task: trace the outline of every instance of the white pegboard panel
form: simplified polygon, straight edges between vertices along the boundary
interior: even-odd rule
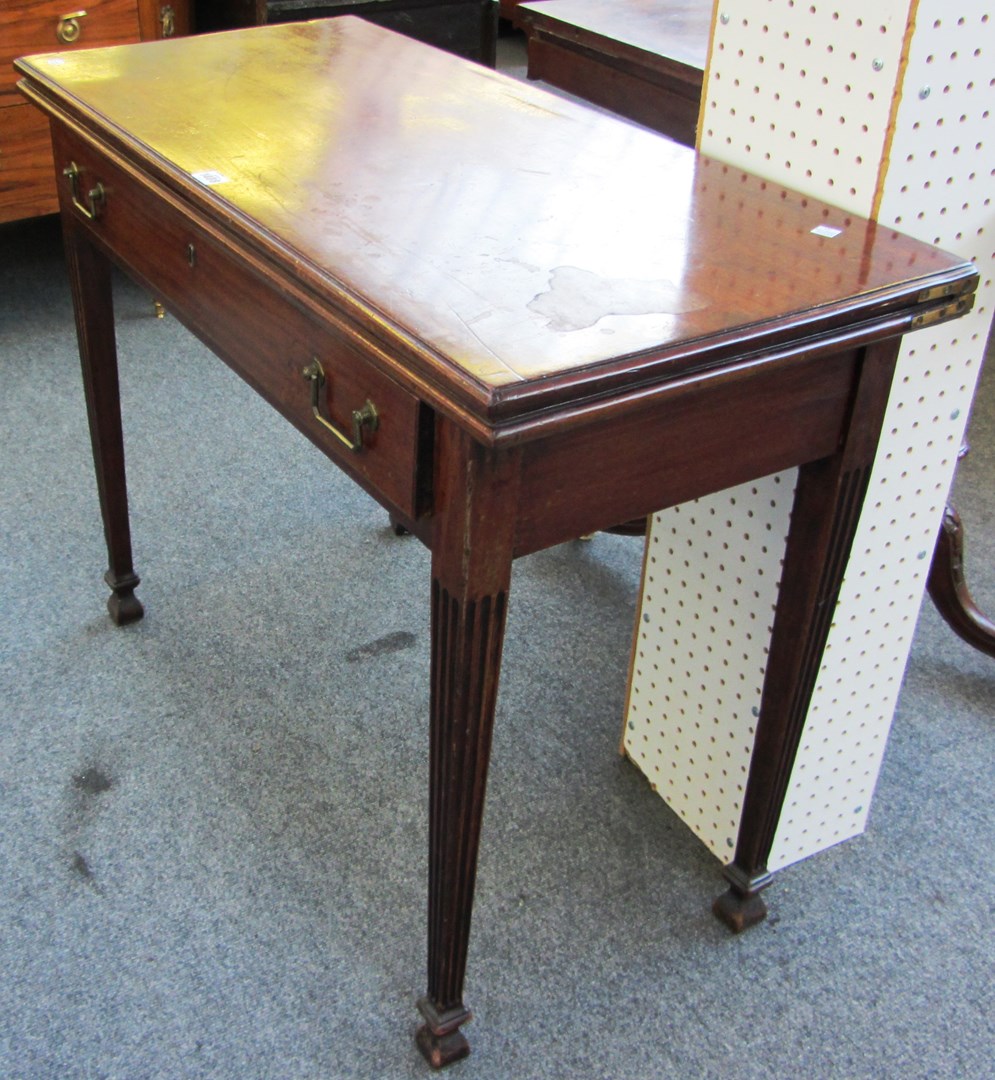
[[[736,836],[753,741],[789,517],[794,494],[793,473],[732,489],[658,515],[648,536],[639,618],[633,656],[625,746],[654,788],[723,862],[728,860]]]
[[[942,508],[951,481],[991,317],[993,219],[990,199],[995,151],[987,137],[995,51],[992,22],[976,3],[937,2],[801,3],[794,0],[740,0],[718,6],[699,131],[701,150],[974,259],[983,277],[975,311],[968,318],[913,335],[905,343],[875,468],[769,864],[773,871],[863,830],[907,658]],[[691,522],[712,511],[744,533],[757,514],[781,506],[795,474],[790,473],[656,516],[648,542],[645,581],[635,651],[624,747],[665,797],[719,858],[727,860],[735,839],[762,671],[755,672],[755,685],[731,706],[723,688],[693,675],[714,661],[700,640],[681,638],[677,682],[660,681],[661,672],[645,664],[661,638],[676,650],[678,641],[670,632],[677,611],[685,621],[709,610],[694,580],[714,558]],[[743,627],[763,621],[769,637],[770,596],[752,597],[752,618],[743,618],[750,597],[738,597],[729,655],[756,658],[757,640],[742,637]],[[710,735],[720,726],[732,753],[716,773],[685,718],[711,718]],[[661,541],[693,550],[683,576],[661,575],[651,560]],[[759,556],[745,543],[736,555],[770,573],[771,546]]]
[[[969,1],[918,0],[917,31],[910,44],[904,92],[897,114],[891,146],[890,164],[877,215],[882,223],[973,259],[982,275],[981,287],[971,323],[962,321],[949,327],[951,340],[970,341],[976,356],[983,349],[985,328],[991,321],[991,274],[995,263],[992,200],[995,189],[995,136],[992,129],[991,111],[995,101],[995,19],[983,11],[984,5]],[[909,343],[922,344],[918,336]]]
[[[890,156],[878,196],[878,220],[975,261],[982,279],[974,310],[963,319],[912,335],[905,340],[885,421],[884,434],[820,676],[773,849],[770,868],[776,869],[863,830],[907,660],[942,511],[953,477],[991,321],[995,220],[990,198],[995,174],[995,144],[990,128],[995,49],[995,26],[977,3],[919,0],[891,137]]]
[[[900,69],[910,0],[837,0],[833,3],[810,3],[797,0],[719,0],[701,115],[699,148],[726,161],[862,215],[871,215],[893,107],[895,83]]]
[[[916,333],[915,346],[903,352],[885,420],[883,440],[871,478],[868,494],[771,854],[769,869],[776,870],[864,830],[911,644],[941,514],[953,474],[976,373],[975,362],[949,356],[951,324]],[[947,361],[932,369],[915,359],[919,353],[943,355]]]

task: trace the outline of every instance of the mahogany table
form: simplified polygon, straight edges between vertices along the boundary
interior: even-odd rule
[[[795,465],[800,470],[738,847],[716,912],[736,928],[763,917],[766,861],[872,463],[901,334],[968,310],[977,281],[972,265],[645,132],[359,20],[348,17],[18,61],[21,89],[51,120],[86,397],[109,560],[110,613],[118,624],[141,618],[129,527],[110,276],[113,261],[142,282],[264,397],[431,549],[431,611],[428,983],[418,1044],[434,1066],[468,1053],[463,988],[484,794],[513,559],[609,525]],[[723,634],[712,632],[719,663]]]
[[[542,80],[653,129],[690,146],[694,145],[711,28],[712,0],[543,0],[535,3],[519,3],[515,18],[528,37],[528,77]]]

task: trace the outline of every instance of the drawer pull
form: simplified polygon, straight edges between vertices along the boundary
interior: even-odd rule
[[[175,32],[175,12],[171,5],[162,6],[159,13],[161,32],[161,38],[167,38],[174,36]]]
[[[79,190],[80,170],[74,161],[62,171],[69,181],[71,194],[73,204],[87,220],[96,220],[106,200],[106,194],[102,183],[98,183],[86,193],[86,204],[80,201]]]
[[[61,16],[57,24],[56,33],[57,40],[61,43],[69,45],[78,41],[81,35],[82,29],[80,22],[87,14],[86,10],[82,10]]]
[[[311,363],[303,369],[303,378],[311,383],[311,406],[314,417],[344,445],[351,451],[357,453],[362,452],[364,430],[377,431],[379,424],[379,416],[373,403],[368,398],[363,407],[352,411],[352,438],[340,430],[330,421],[321,415],[319,405],[319,393],[326,380],[321,364],[317,359],[312,359]]]

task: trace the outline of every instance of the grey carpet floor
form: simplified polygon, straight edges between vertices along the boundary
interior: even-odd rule
[[[104,614],[103,548],[57,223],[47,220],[0,227],[0,418],[3,452],[0,489],[0,1078],[408,1078],[429,1074],[411,1039],[423,985],[427,814],[428,556],[414,539],[393,537],[382,511],[170,318],[155,320],[149,298],[122,278],[116,291],[133,526],[146,620],[117,630]],[[639,541],[602,534],[516,563],[467,986],[473,1054],[449,1073],[464,1078],[978,1078],[995,1076],[995,864],[995,663],[956,640],[925,603],[866,834],[777,875],[769,921],[735,939],[708,912],[722,884],[719,866],[617,752],[641,551]],[[955,494],[969,531],[968,573],[978,601],[995,611],[995,377],[984,377]]]

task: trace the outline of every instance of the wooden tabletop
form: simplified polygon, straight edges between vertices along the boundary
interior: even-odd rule
[[[898,234],[517,81],[348,16],[18,61],[32,90],[113,140],[187,199],[208,205],[254,238],[302,280],[349,304],[371,309],[384,333],[416,341],[427,355],[425,377],[446,390],[458,387],[483,417],[547,408],[567,384],[576,389],[594,366],[599,396],[689,364],[714,363],[725,347],[789,339],[803,319],[809,332],[853,320],[855,309],[883,310],[913,282],[946,269],[963,277],[963,263]]]
[[[703,72],[706,65],[712,14],[712,0],[583,0],[541,0],[519,5],[520,18],[527,14],[529,22],[548,25],[555,24],[567,31],[576,29],[585,37],[595,36],[610,42],[617,42],[676,62]]]

